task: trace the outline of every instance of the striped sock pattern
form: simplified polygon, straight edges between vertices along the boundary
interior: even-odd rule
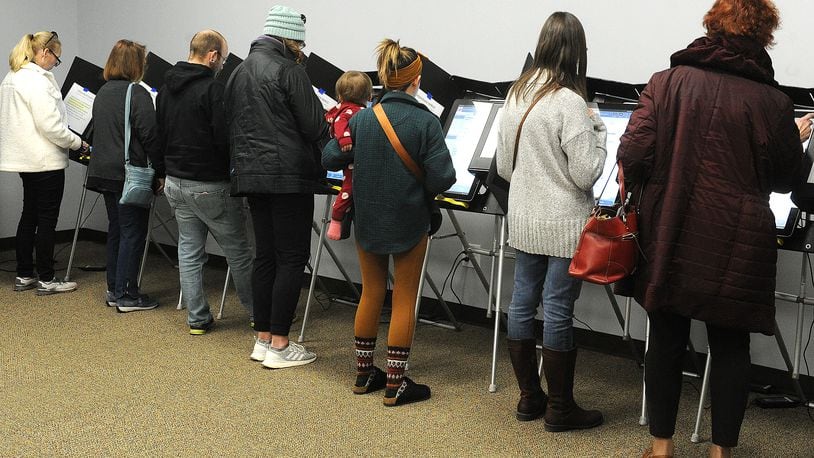
[[[410,352],[410,347],[400,347],[388,346],[387,363],[386,371],[387,379],[385,397],[394,397],[402,384]]]
[[[357,376],[367,378],[373,367],[373,356],[377,338],[366,338],[355,336],[355,348],[357,371]]]

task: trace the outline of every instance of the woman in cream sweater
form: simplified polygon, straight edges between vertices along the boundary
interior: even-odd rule
[[[586,106],[586,43],[584,31],[578,19],[569,13],[557,12],[548,17],[541,31],[532,67],[521,75],[512,87],[507,98],[499,130],[499,144],[496,158],[498,174],[510,182],[508,217],[510,245],[517,250],[513,294],[508,313],[508,345],[513,368],[521,390],[521,398],[516,411],[518,420],[532,420],[545,415],[545,430],[560,431],[595,427],[603,422],[600,411],[584,411],[573,400],[573,383],[576,355],[572,324],[574,304],[580,292],[581,281],[569,276],[568,269],[579,236],[593,205],[592,186],[601,174],[606,154],[606,131],[601,119]],[[536,365],[536,341],[534,333],[534,321],[539,303],[543,303],[543,365],[549,391],[548,396],[542,391]]]

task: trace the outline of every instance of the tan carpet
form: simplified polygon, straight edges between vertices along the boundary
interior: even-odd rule
[[[73,293],[44,297],[11,291],[14,273],[0,273],[0,452],[0,456],[358,456],[639,456],[648,441],[647,429],[638,425],[641,395],[641,372],[632,361],[583,350],[579,357],[576,394],[582,406],[602,409],[607,423],[595,430],[554,434],[545,432],[541,421],[520,423],[513,416],[517,393],[503,344],[499,356],[498,393],[487,393],[491,345],[491,330],[469,325],[460,333],[422,324],[418,327],[409,376],[432,387],[431,401],[397,408],[384,408],[380,393],[355,397],[349,389],[354,376],[352,344],[353,308],[344,305],[314,306],[305,345],[319,355],[315,363],[299,368],[270,371],[247,359],[253,342],[246,315],[231,293],[225,316],[210,334],[199,337],[188,336],[184,311],[177,311],[177,273],[160,255],[150,254],[143,291],[160,298],[162,306],[155,311],[120,314],[104,305],[104,272],[73,272],[80,289]],[[814,424],[803,409],[775,410],[748,409],[738,456],[814,456]],[[680,456],[705,456],[707,445],[689,443],[698,397],[695,389],[686,384],[676,437]],[[82,242],[78,251],[77,265],[103,263],[105,249],[99,243]],[[224,270],[208,268],[208,295],[214,308],[219,302]],[[703,437],[709,437],[709,411],[705,413]],[[0,260],[13,259],[13,251],[0,252]],[[3,269],[14,269],[14,262],[2,264]],[[377,363],[383,366],[382,351],[377,354]]]

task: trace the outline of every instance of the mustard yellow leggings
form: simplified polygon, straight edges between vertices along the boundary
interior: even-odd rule
[[[392,297],[392,311],[387,345],[407,348],[411,346],[415,323],[414,309],[423,261],[427,244],[427,236],[424,236],[415,246],[405,252],[392,255],[394,260],[394,283]],[[362,296],[355,317],[355,335],[358,337],[376,339],[379,321],[386,291],[389,255],[372,254],[363,250],[357,243],[357,249],[362,277]]]

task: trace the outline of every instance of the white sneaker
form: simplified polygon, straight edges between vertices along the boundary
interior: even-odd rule
[[[256,361],[264,361],[266,357],[267,352],[270,346],[270,341],[263,341],[255,338],[255,343],[251,354],[249,359]]]
[[[77,286],[76,282],[61,281],[55,278],[48,282],[40,281],[39,280],[37,288],[36,295],[48,295],[66,292],[70,292],[76,290]]]
[[[265,358],[261,364],[265,367],[275,369],[304,365],[313,362],[316,358],[316,354],[312,352],[307,351],[303,346],[293,342],[289,342],[289,344],[286,348],[279,350],[269,347]]]
[[[14,291],[23,291],[35,288],[37,287],[37,277],[18,277],[20,276],[16,277],[15,276]]]

